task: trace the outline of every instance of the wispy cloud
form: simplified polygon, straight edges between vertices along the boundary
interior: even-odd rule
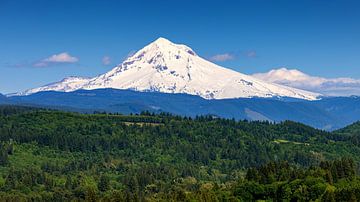
[[[257,52],[253,50],[248,50],[246,51],[238,51],[223,53],[214,55],[210,57],[209,58],[210,61],[217,62],[221,62],[233,60],[240,58],[256,58],[257,56]]]
[[[72,56],[68,53],[66,52],[62,52],[64,53],[55,54],[47,58],[46,58],[34,63],[33,66],[36,67],[45,67],[57,64],[74,63],[78,62],[80,60],[76,57]]]
[[[245,56],[249,58],[253,58],[257,56],[257,52],[252,50],[253,51],[246,51],[244,54]]]
[[[104,56],[102,59],[103,66],[104,65],[109,65],[111,62],[111,58],[108,56]]]
[[[25,62],[11,63],[7,62],[3,64],[5,66],[11,68],[21,68],[31,66],[31,65],[32,64],[27,61],[23,61]]]
[[[212,61],[218,62],[222,62],[231,60],[235,59],[235,55],[230,53],[222,53],[224,54],[219,54],[211,56],[209,59]]]

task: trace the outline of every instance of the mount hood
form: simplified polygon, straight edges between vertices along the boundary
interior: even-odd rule
[[[164,38],[159,38],[143,48],[107,73],[92,78],[72,77],[66,78],[59,82],[32,89],[20,93],[12,94],[22,96],[44,91],[53,91],[70,92],[81,89],[91,90],[103,88],[124,89],[128,89],[136,91],[145,91],[169,93],[182,93],[201,96],[206,99],[220,99],[261,97],[265,98],[276,97],[288,97],[309,100],[317,100],[320,94],[281,85],[264,81],[257,78],[228,69],[215,64],[197,55],[192,49],[185,45],[175,44]]]

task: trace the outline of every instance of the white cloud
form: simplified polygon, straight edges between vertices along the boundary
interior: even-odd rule
[[[301,89],[315,92],[320,93],[327,96],[339,96],[360,95],[360,81],[352,78],[327,78],[311,76],[304,73],[298,70],[294,69],[281,68],[279,69],[275,69],[265,73],[261,73],[253,74],[254,77],[270,82],[276,83],[292,87]]]
[[[50,62],[67,63],[73,63],[78,61],[78,58],[72,56],[65,52],[63,52],[65,53],[55,54],[48,58],[44,59],[45,62]]]
[[[79,61],[79,59],[73,56],[72,56],[66,52],[62,52],[64,53],[55,54],[49,57],[39,61],[34,64],[33,66],[38,67],[46,67],[54,64],[69,63],[75,63]]]
[[[220,62],[227,61],[235,59],[235,56],[233,54],[227,53],[223,53],[225,54],[218,54],[211,57],[209,59],[212,61]]]
[[[102,60],[103,65],[109,65],[111,62],[111,58],[108,56],[104,56]]]

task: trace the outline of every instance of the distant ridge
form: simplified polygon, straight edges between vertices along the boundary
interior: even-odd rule
[[[4,103],[6,100],[7,102],[7,100],[6,96],[0,93],[0,103]]]
[[[214,99],[204,99],[198,96],[186,94],[175,94],[156,92],[141,92],[129,90],[109,89],[96,89],[94,90],[79,90],[72,92],[57,92],[53,91],[41,92],[26,96],[17,96],[9,97],[8,100],[15,104],[20,104],[33,105],[52,108],[91,113],[94,111],[100,111],[115,112],[127,114],[132,113],[139,113],[145,110],[157,113],[160,112],[169,112],[178,115],[194,117],[198,115],[206,115],[210,114],[225,118],[229,118],[253,120],[267,120],[277,122],[287,120],[297,121],[321,129],[328,130],[332,130],[340,128],[360,119],[360,98],[356,97],[330,98],[325,98],[315,101],[309,101],[300,99],[288,98],[276,99],[262,98]]]

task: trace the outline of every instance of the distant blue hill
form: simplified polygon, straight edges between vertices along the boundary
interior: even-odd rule
[[[139,113],[146,110],[156,112],[169,112],[175,114],[187,116],[191,116],[211,114],[226,118],[276,121],[291,120],[300,122],[315,127],[322,129],[331,130],[340,128],[360,119],[360,97],[343,97],[327,98],[317,101],[309,101],[285,98],[274,99],[256,98],[227,99],[223,100],[207,100],[197,96],[182,94],[171,94],[152,92],[139,92],[128,90],[102,89],[94,90],[80,90],[68,93],[51,91],[38,93],[27,96],[10,97],[8,98],[0,97],[0,103],[7,103],[37,106],[41,106],[64,109],[75,111],[92,113],[94,111],[118,112],[124,114],[135,113]]]
[[[4,95],[0,94],[0,104],[4,104],[9,102],[9,101]]]

